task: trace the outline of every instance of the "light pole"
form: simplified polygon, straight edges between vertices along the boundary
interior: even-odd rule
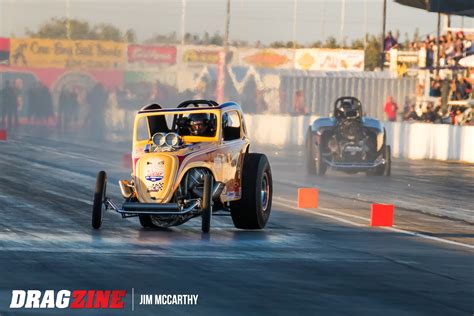
[[[364,51],[366,50],[367,44],[367,39],[368,25],[368,21],[367,4],[368,0],[364,0]]]
[[[321,27],[322,41],[321,41],[323,44],[326,38],[325,31],[325,1],[321,1]]]
[[[229,43],[229,37],[230,19],[230,7],[231,5],[230,0],[227,0],[226,13],[226,22],[225,29],[224,46],[224,50],[227,58],[228,47]]]
[[[297,15],[297,0],[294,0],[293,17],[293,30],[292,35],[293,49],[297,48],[296,47],[296,33]]]
[[[380,57],[381,63],[380,67],[383,72],[384,67],[385,57],[385,49],[384,51],[385,41],[386,23],[386,16],[387,2],[388,1],[384,0],[383,5],[383,19],[382,32],[381,51],[381,59]]]
[[[340,35],[340,44],[342,49],[344,46],[344,33],[345,15],[345,0],[342,0],[341,15]]]
[[[70,15],[70,0],[66,0],[66,36],[69,41],[71,38],[71,32]]]
[[[226,72],[228,60],[229,42],[230,13],[230,4],[231,6],[230,0],[227,0],[226,15],[226,21],[224,39],[224,51],[219,53],[220,58],[219,63],[217,69],[217,73],[216,96],[216,100],[220,103],[224,101],[225,95],[225,90]]]
[[[186,30],[185,26],[186,20],[186,0],[182,0],[182,6],[181,23],[181,45],[184,45],[185,43],[185,34]]]

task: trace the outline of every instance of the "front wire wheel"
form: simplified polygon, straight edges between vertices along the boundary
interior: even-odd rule
[[[106,195],[107,180],[107,176],[105,171],[100,171],[97,176],[96,180],[96,184],[93,202],[92,217],[92,226],[94,229],[98,229],[101,227],[103,219],[103,215],[105,207]]]
[[[210,227],[212,215],[212,197],[211,199],[213,184],[213,179],[211,174],[207,173],[204,176],[203,186],[202,205],[202,232],[207,234],[210,230]]]

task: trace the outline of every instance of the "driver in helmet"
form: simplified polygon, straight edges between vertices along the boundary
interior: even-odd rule
[[[213,121],[209,113],[194,113],[189,115],[188,119],[188,123],[190,135],[195,136],[213,136],[215,131],[213,124]]]
[[[341,119],[355,119],[360,117],[361,115],[360,111],[358,110],[357,105],[354,104],[352,100],[343,100],[336,108],[336,115],[335,113],[336,118]]]

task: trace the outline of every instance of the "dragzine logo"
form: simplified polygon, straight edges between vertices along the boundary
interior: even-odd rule
[[[58,290],[60,291],[48,290],[43,291],[37,290],[12,290],[12,296],[10,305],[10,309],[19,309],[23,308],[30,309],[52,309],[56,308],[61,309],[69,308],[74,309],[123,309],[125,304],[123,300],[126,295],[126,290],[120,290]]]

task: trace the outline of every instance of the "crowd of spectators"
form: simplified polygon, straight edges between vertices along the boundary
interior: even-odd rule
[[[461,31],[456,32],[448,31],[439,38],[440,52],[439,66],[442,68],[445,67],[451,67],[456,66],[459,60],[463,57],[474,53],[474,33],[466,34]],[[423,50],[425,52],[426,68],[432,68],[436,66],[436,62],[437,40],[435,36],[431,35],[427,35],[424,40],[408,42],[404,44],[400,43],[396,37],[389,31],[384,40],[384,50],[387,52],[393,48],[405,51],[419,51]]]
[[[436,61],[438,46],[438,42],[436,36],[428,35],[424,40],[401,43],[389,31],[384,40],[384,49],[387,53],[392,49],[397,49],[403,51],[415,51],[419,53],[419,57],[425,60],[425,65],[430,74],[430,83],[427,88],[423,82],[417,85],[417,97],[412,99],[406,98],[402,114],[402,119],[436,123],[448,123],[460,125],[472,124],[472,107],[467,100],[474,99],[472,85],[472,79],[466,78],[466,71],[458,63],[460,59],[474,53],[474,33],[469,33],[448,31],[439,37],[439,68]],[[395,120],[388,101],[384,108],[388,120]]]
[[[54,103],[53,92],[41,82],[37,82],[29,87],[25,87],[22,79],[17,78],[13,80],[5,80],[4,85],[0,90],[0,129],[15,130],[19,125],[56,127],[59,132],[64,133],[76,132],[80,130],[86,132],[85,135],[100,139],[104,134],[104,124],[105,110],[109,97],[109,92],[102,85],[98,83],[89,89],[80,85],[64,86],[57,91],[58,95]]]
[[[404,103],[402,119],[410,121],[420,121],[434,123],[440,123],[460,125],[470,124],[474,123],[472,119],[472,106],[469,100],[474,98],[472,86],[462,73],[458,73],[453,79],[442,79],[439,75],[435,75],[430,81],[429,93],[429,97],[425,98],[423,95],[424,88],[420,83],[418,89],[418,97],[413,99],[407,97]]]

